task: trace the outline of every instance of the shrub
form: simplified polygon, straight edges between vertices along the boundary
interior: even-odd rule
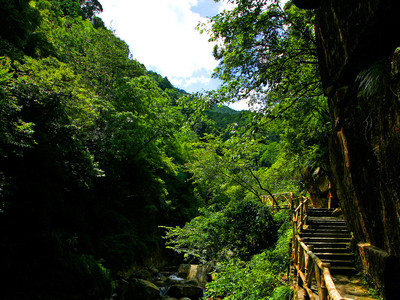
[[[216,270],[216,278],[211,282],[207,284],[206,298],[213,299],[217,299],[222,298],[227,300],[232,299],[238,300],[242,299],[251,300],[262,299],[279,300],[291,299],[291,289],[281,281],[288,269],[289,257],[289,241],[291,234],[290,226],[285,221],[282,225],[279,231],[281,234],[277,242],[273,248],[265,250],[263,253],[255,255],[248,262],[236,259],[218,264]]]
[[[201,215],[193,219],[183,227],[165,227],[167,230],[165,237],[167,240],[167,246],[179,253],[184,253],[187,258],[196,258],[203,262],[210,261],[223,261],[237,257],[240,259],[248,259],[253,255],[268,247],[273,245],[276,241],[278,224],[274,221],[269,208],[262,204],[251,200],[244,200],[240,201],[232,202],[229,205],[220,211],[214,211],[210,208],[201,210]]]

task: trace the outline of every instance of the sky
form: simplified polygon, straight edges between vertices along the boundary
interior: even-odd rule
[[[213,16],[225,9],[229,9],[228,4],[223,1],[216,3],[212,0],[100,0],[104,11],[99,15],[103,20],[106,26],[114,30],[116,35],[128,44],[134,59],[145,65],[147,69],[155,71],[164,77],[166,76],[174,86],[191,93],[215,89],[219,86],[220,82],[216,79],[211,78],[214,69],[218,63],[213,57],[212,52],[214,45],[208,41],[209,37],[205,34],[201,34],[195,28],[200,22],[207,23],[207,16]],[[229,106],[237,110],[248,109],[247,104],[243,103],[236,103]]]

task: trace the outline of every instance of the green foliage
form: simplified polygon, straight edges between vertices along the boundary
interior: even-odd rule
[[[132,78],[146,74],[144,67],[136,61],[129,58],[129,49],[126,43],[115,36],[108,30],[101,28],[95,30],[89,21],[81,21],[77,19],[63,18],[60,25],[48,32],[49,38],[52,42],[57,53],[57,57],[62,61],[70,64],[73,69],[78,73],[82,75],[88,87],[95,91],[98,95],[104,99],[111,100],[114,96],[114,89],[118,87],[120,80],[124,80],[125,77]]]
[[[191,176],[182,166],[188,161],[194,133],[183,127],[183,118],[175,102],[185,93],[174,88],[166,78],[158,83],[159,74],[148,75],[143,65],[131,58],[127,45],[98,22],[94,14],[102,9],[99,1],[37,1],[8,3],[3,12],[11,17],[14,28],[4,27],[0,33],[0,45],[3,55],[0,59],[0,205],[1,242],[5,255],[0,258],[4,271],[8,273],[7,288],[0,291],[0,297],[8,297],[17,291],[19,300],[40,297],[46,299],[105,299],[110,297],[116,274],[127,271],[160,249],[162,242],[157,224],[182,224],[196,214],[199,203],[193,192]]]
[[[278,287],[288,259],[284,215],[272,215],[268,208],[260,203],[261,195],[299,187],[298,180],[293,178],[294,164],[288,164],[290,154],[307,155],[308,161],[325,153],[316,146],[323,138],[326,127],[322,125],[325,106],[324,98],[315,98],[320,86],[306,81],[315,75],[314,57],[304,49],[306,39],[295,28],[303,28],[305,36],[311,34],[312,13],[300,11],[289,4],[284,12],[274,5],[265,10],[264,1],[239,1],[240,7],[232,13],[223,13],[213,19],[214,39],[221,37],[224,41],[215,53],[224,60],[215,72],[226,82],[221,90],[207,95],[191,95],[173,87],[167,78],[149,70],[133,59],[126,43],[115,36],[95,15],[103,9],[97,0],[89,1],[40,0],[36,1],[4,1],[0,43],[0,237],[5,255],[0,258],[10,288],[0,291],[0,297],[7,297],[17,290],[19,299],[37,297],[52,299],[104,299],[110,297],[116,274],[127,272],[163,246],[158,225],[166,225],[169,246],[195,260],[219,262],[219,278],[213,283],[215,295],[260,300]],[[269,117],[280,117],[281,123],[271,123],[260,114],[251,112],[236,112],[224,107],[211,110],[217,101],[249,95],[261,96]],[[284,50],[294,56],[288,61],[283,56]],[[296,88],[304,84],[307,97]],[[286,289],[275,290],[275,295],[285,295]],[[246,284],[253,292],[245,291]]]
[[[289,300],[293,299],[293,291],[291,287],[289,286],[281,286],[276,288],[275,288],[273,293],[271,297],[268,299],[273,300]]]
[[[53,231],[45,234],[37,234],[30,228],[25,228],[25,232],[19,232],[18,238],[24,237],[23,240],[10,236],[7,247],[2,248],[2,261],[3,269],[14,276],[4,278],[2,282],[3,286],[1,293],[2,299],[17,299],[26,300],[34,298],[67,300],[72,298],[77,299],[105,299],[111,296],[113,289],[110,273],[93,256],[77,253],[77,245],[76,236]],[[1,234],[7,234],[4,229]],[[14,227],[13,233],[17,234]],[[23,247],[19,244],[23,242]]]
[[[166,237],[168,247],[179,253],[184,253],[185,257],[198,259],[203,262],[231,260],[231,258],[235,258],[247,259],[256,253],[267,247],[273,245],[276,240],[276,228],[277,224],[273,221],[271,213],[266,206],[254,201],[243,200],[232,202],[222,210],[203,209],[200,216],[193,219],[182,227],[167,227]]]
[[[33,123],[22,120],[19,114],[21,110],[21,106],[18,103],[18,99],[12,95],[11,90],[13,86],[13,78],[14,72],[11,66],[11,61],[6,57],[0,57],[0,82],[1,86],[0,97],[1,101],[0,112],[0,153],[1,157],[9,157],[11,154],[16,155],[21,155],[23,149],[30,147],[35,143],[32,138],[33,128]]]
[[[211,18],[208,24],[200,24],[199,30],[208,32],[211,40],[218,42],[213,54],[220,62],[213,75],[223,81],[222,87],[201,97],[202,101],[207,101],[209,105],[246,99],[257,106],[260,114],[253,128],[277,126],[281,137],[281,150],[287,153],[288,163],[300,168],[311,163],[324,164],[328,163],[327,150],[327,134],[330,128],[326,99],[323,95],[317,60],[314,27],[314,10],[300,10],[288,0],[283,9],[278,1],[254,1],[234,0],[234,10],[223,12]]]
[[[60,10],[64,16],[69,16],[75,18],[79,16],[83,17],[84,19],[93,20],[96,14],[103,11],[101,3],[97,0],[50,0],[52,5],[52,9],[56,11]]]
[[[34,35],[34,31],[40,23],[40,16],[39,11],[30,5],[30,1],[26,0],[15,1],[11,0],[1,0],[0,21],[0,55],[8,54],[12,55],[11,50],[13,50],[13,46],[20,50],[24,49],[30,39]]]
[[[316,80],[318,72],[316,61],[316,52],[313,23],[314,11],[300,10],[289,2],[283,10],[277,1],[260,1],[254,2],[235,0],[236,7],[231,11],[225,11],[211,18],[211,27],[208,31],[212,39],[219,42],[214,52],[216,57],[222,61],[216,70],[215,75],[224,81],[224,85],[221,91],[230,99],[252,97],[255,102],[264,101],[264,105],[277,104],[284,99],[283,95],[289,95],[301,90],[314,91],[320,85]],[[263,99],[259,96],[264,95],[266,89],[269,97]],[[270,97],[279,94],[279,98]]]
[[[280,238],[274,247],[259,254],[255,255],[248,261],[244,261],[237,259],[226,261],[218,264],[216,270],[216,278],[211,282],[207,284],[206,298],[216,299],[220,298],[227,299],[290,299],[290,289],[281,280],[285,275],[287,271],[289,250],[290,229],[286,222],[281,226],[280,233]]]
[[[367,69],[360,72],[356,79],[359,83],[359,90],[358,97],[368,100],[375,96],[376,97],[381,97],[384,95],[384,91],[387,90],[390,83],[390,65],[386,59],[379,61]]]
[[[208,128],[207,133],[222,134],[225,140],[232,136],[232,132],[230,130],[230,125],[234,124],[236,126],[240,127],[244,127],[248,124],[252,114],[250,111],[236,111],[224,106],[221,107],[215,106],[211,111],[207,112],[207,118],[215,122],[211,123],[213,131]]]

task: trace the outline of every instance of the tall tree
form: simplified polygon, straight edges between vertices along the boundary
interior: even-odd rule
[[[1,0],[0,3],[1,7],[0,14],[0,56],[5,55],[16,56],[13,52],[17,52],[24,49],[40,23],[40,14],[38,10],[32,6],[30,4],[28,0],[22,0],[18,1],[10,0]]]
[[[234,101],[246,99],[257,107],[265,120],[258,122],[258,128],[263,123],[269,123],[277,119],[284,129],[280,132],[286,133],[282,136],[287,142],[288,150],[307,158],[311,161],[326,160],[324,147],[329,118],[326,101],[323,95],[317,61],[314,27],[314,12],[310,10],[301,10],[294,6],[289,0],[283,9],[278,1],[261,0],[257,1],[233,0],[234,9],[220,13],[210,19],[210,24],[204,24],[198,28],[211,34],[210,40],[217,43],[214,49],[214,56],[220,61],[219,65],[215,70],[214,76],[220,78],[223,82],[222,87],[215,91],[208,94],[209,101],[214,102]]]
[[[97,0],[50,0],[52,4],[54,10],[60,10],[64,16],[69,16],[74,18],[80,16],[84,19],[88,19],[88,20],[92,21],[96,14],[102,12],[103,10],[101,3]]]

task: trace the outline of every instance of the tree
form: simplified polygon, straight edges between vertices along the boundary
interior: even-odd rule
[[[257,123],[257,127],[276,121],[281,127],[287,150],[302,160],[299,164],[303,165],[313,162],[327,162],[326,135],[329,129],[329,117],[326,100],[323,94],[317,62],[314,26],[314,12],[310,10],[301,10],[294,6],[289,0],[283,9],[277,1],[260,0],[258,1],[234,0],[235,8],[230,11],[225,11],[211,18],[209,28],[205,24],[198,26],[201,31],[206,31],[211,35],[210,40],[217,43],[214,50],[214,55],[220,62],[213,75],[223,81],[222,87],[215,91],[208,93],[206,98],[212,103],[246,99],[259,106],[261,117]]]
[[[103,299],[111,297],[112,287],[111,280],[117,279],[116,274],[122,274],[162,247],[162,241],[157,224],[181,224],[196,213],[197,205],[189,175],[183,168],[188,156],[184,144],[193,138],[191,134],[181,128],[183,119],[175,101],[182,93],[171,85],[166,78],[158,82],[148,75],[143,65],[131,58],[127,44],[102,27],[96,27],[88,20],[83,20],[78,11],[86,7],[96,10],[99,2],[52,1],[53,4],[66,4],[64,13],[46,1],[31,1],[29,6],[22,0],[23,8],[39,14],[41,22],[25,28],[24,22],[16,22],[16,35],[23,28],[21,43],[7,40],[5,34],[1,38],[1,46],[6,45],[5,57],[0,57],[0,212],[2,255],[1,262],[9,276],[4,282],[9,288],[1,290],[0,297],[7,298],[14,296],[21,299],[36,297],[56,299]],[[44,46],[27,43],[25,39],[34,30],[45,42]],[[5,7],[17,16],[18,1]],[[17,48],[18,56],[11,53]]]
[[[35,29],[40,25],[40,14],[38,10],[31,6],[28,0],[12,1],[14,0],[1,0],[0,3],[2,8],[0,11],[0,54],[1,56],[6,54],[15,57],[19,51],[23,50],[29,42],[29,41],[35,34]]]
[[[57,26],[52,30],[47,32],[48,39],[52,41],[57,54],[57,58],[63,62],[70,64],[73,69],[78,73],[82,75],[88,87],[92,89],[102,98],[111,101],[114,96],[114,89],[118,87],[119,82],[125,78],[137,77],[145,74],[145,70],[144,66],[130,57],[129,47],[125,42],[118,38],[109,30],[102,28],[95,29],[89,21],[82,21],[78,19],[63,18]]]
[[[219,261],[226,261],[234,258],[249,259],[251,256],[272,245],[276,242],[276,231],[280,224],[275,223],[269,208],[262,204],[254,201],[245,200],[243,201],[238,200],[230,202],[223,210],[215,210],[211,207],[203,209],[200,216],[193,219],[181,227],[166,227],[167,231],[165,237],[168,247],[179,253],[184,253],[185,257],[192,260],[195,259],[205,263],[215,263]]]
[[[79,16],[90,21],[94,19],[96,14],[102,12],[103,10],[101,3],[97,0],[51,0],[53,8],[53,10],[61,10],[64,16],[69,16],[75,18]]]

